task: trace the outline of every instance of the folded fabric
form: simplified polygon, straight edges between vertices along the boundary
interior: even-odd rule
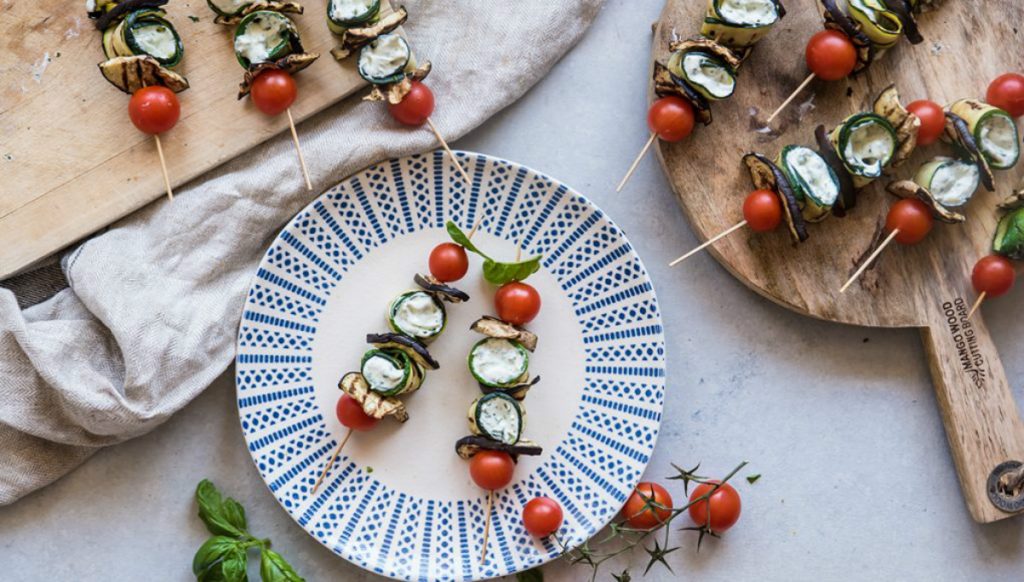
[[[282,135],[180,189],[174,201],[154,203],[76,248],[62,264],[70,287],[48,300],[22,311],[12,291],[0,288],[0,502],[4,505],[62,476],[101,448],[148,432],[193,399],[230,365],[244,296],[257,261],[286,221],[314,198],[303,185],[289,136]],[[461,136],[522,95],[578,40],[600,9],[602,1],[556,2],[532,0],[516,2],[408,2],[410,17],[406,30],[418,54],[435,64],[428,82],[439,100],[432,120],[451,140]],[[301,124],[300,131],[309,168],[317,192],[375,161],[437,148],[429,130],[403,127],[392,120],[383,106],[352,98]],[[331,62],[320,63],[313,74],[330,74]]]

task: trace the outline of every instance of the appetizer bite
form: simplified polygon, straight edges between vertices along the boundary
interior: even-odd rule
[[[154,137],[168,198],[173,200],[173,191],[168,174],[160,136],[174,127],[180,116],[180,105],[176,94],[190,87],[186,78],[174,71],[184,57],[184,43],[162,7],[167,4],[167,0],[88,0],[86,7],[88,16],[102,35],[102,46],[106,60],[98,65],[101,73],[108,82],[131,96],[129,104],[129,117],[136,128]]]
[[[655,90],[659,98],[651,106],[648,113],[648,124],[651,135],[617,187],[616,192],[621,191],[657,137],[666,142],[682,141],[691,133],[696,119],[706,126],[712,122],[711,102],[729,98],[735,90],[738,71],[756,43],[762,39],[786,13],[780,0],[708,0],[708,7],[699,36],[686,40],[672,42],[669,46],[671,54],[666,64],[654,63]]]
[[[304,8],[296,2],[242,0],[207,0],[207,4],[216,15],[215,22],[233,28],[233,43],[236,59],[245,72],[238,94],[239,99],[250,96],[255,106],[266,115],[275,116],[286,113],[307,190],[313,190],[290,108],[297,97],[297,87],[292,75],[312,64],[320,55],[304,51],[297,27],[288,14],[302,14]]]

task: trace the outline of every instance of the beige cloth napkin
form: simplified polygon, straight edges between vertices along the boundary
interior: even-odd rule
[[[282,135],[182,188],[173,203],[156,202],[81,245],[64,259],[63,268],[70,286],[48,300],[21,311],[13,291],[0,288],[0,504],[9,503],[67,473],[100,448],[149,432],[194,398],[230,365],[244,295],[257,262],[285,222],[315,197],[303,188],[289,136]],[[407,32],[417,53],[435,64],[428,82],[438,99],[433,121],[451,139],[461,136],[525,93],[581,36],[600,9],[603,0],[550,1],[477,0],[457,2],[410,1]],[[317,192],[373,162],[438,147],[429,130],[403,128],[391,119],[383,106],[352,98],[301,124],[299,131]]]

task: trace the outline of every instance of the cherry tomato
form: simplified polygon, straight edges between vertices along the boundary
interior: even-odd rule
[[[1024,115],[1024,76],[1016,73],[1007,73],[996,78],[988,87],[986,99],[988,103],[1005,111],[1015,118]]]
[[[129,103],[129,116],[134,125],[142,132],[151,135],[163,133],[173,128],[180,117],[180,104],[174,92],[164,86],[149,86],[137,90],[132,96]]]
[[[943,108],[938,104],[929,100],[918,100],[910,103],[907,107],[908,111],[920,119],[921,123],[917,138],[917,144],[922,146],[931,144],[937,141],[941,136],[945,127],[945,118]]]
[[[975,289],[978,293],[984,292],[989,297],[996,297],[1006,294],[1014,285],[1015,273],[1012,263],[1004,257],[997,255],[989,255],[979,260],[974,267],[972,274],[972,282]]]
[[[669,96],[658,99],[651,105],[648,115],[648,125],[651,131],[657,134],[660,139],[669,142],[677,142],[687,137],[691,132],[694,126],[694,113],[692,105],[680,97]]]
[[[899,228],[899,232],[895,238],[896,242],[906,245],[916,244],[926,238],[933,226],[934,220],[930,210],[922,201],[914,199],[903,199],[893,204],[889,211],[886,220],[886,230],[890,233]]]
[[[696,524],[706,526],[713,532],[719,534],[724,532],[733,526],[738,521],[741,511],[741,501],[738,492],[728,483],[722,484],[710,496],[708,500],[695,501],[700,497],[708,493],[718,481],[711,481],[697,486],[690,497],[689,515]]]
[[[511,482],[514,472],[515,464],[511,456],[507,452],[484,450],[475,454],[470,460],[470,473],[473,480],[479,487],[491,491],[503,488]]]
[[[625,518],[630,527],[647,530],[652,529],[668,519],[671,515],[672,499],[667,490],[659,484],[650,482],[640,482],[629,498],[621,511],[621,515]],[[647,506],[648,503],[656,503],[663,507]]]
[[[366,414],[361,406],[357,401],[347,394],[343,394],[338,400],[336,407],[336,414],[340,422],[345,426],[354,430],[361,431],[368,431],[375,427],[379,420]]]
[[[851,74],[857,64],[857,49],[847,35],[835,30],[823,30],[812,36],[808,41],[805,51],[805,57],[808,68],[818,77],[827,81],[833,81],[845,78]]]
[[[388,104],[388,110],[393,117],[402,124],[413,126],[419,126],[425,123],[434,110],[435,102],[433,93],[426,85],[418,81],[412,81],[410,90],[403,100],[397,104]]]
[[[563,511],[559,504],[554,500],[547,497],[538,497],[528,501],[523,510],[523,519],[526,530],[536,537],[545,537],[554,533],[561,527],[563,520]]]
[[[541,310],[541,299],[537,290],[532,286],[522,282],[515,281],[506,284],[499,288],[495,295],[495,307],[500,319],[515,325],[523,325],[533,320]]]
[[[769,190],[755,190],[748,195],[743,204],[743,215],[750,228],[757,232],[766,232],[776,229],[782,221],[782,208],[778,195]]]
[[[468,257],[464,248],[457,244],[449,242],[440,244],[433,249],[429,257],[429,269],[432,275],[441,282],[452,282],[460,279],[468,272]]]
[[[269,69],[259,74],[252,83],[250,95],[255,105],[260,111],[269,116],[275,116],[286,111],[294,102],[297,96],[297,88],[293,78],[289,73],[279,69]]]

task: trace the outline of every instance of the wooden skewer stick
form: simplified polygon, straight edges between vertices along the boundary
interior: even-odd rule
[[[312,494],[315,494],[321,484],[335,462],[341,451],[353,433],[353,429],[349,428],[348,431],[334,452],[331,458],[320,475],[312,490]]]
[[[433,122],[431,118],[428,117],[426,121],[436,138],[440,143],[455,165],[466,184],[472,187],[472,180],[447,143]]]
[[[815,74],[811,73],[794,91],[768,118],[765,124],[770,124],[777,116],[782,111],[816,78]]]
[[[308,172],[307,166],[304,157],[300,144],[296,128],[290,108],[289,107],[286,111],[294,144],[297,152],[302,172],[305,180],[306,186],[308,191],[312,191],[313,189]]]
[[[890,234],[868,258],[864,262],[844,285],[840,288],[840,293],[844,293],[867,269],[888,245],[893,241],[900,231],[898,228],[893,230]]]
[[[645,156],[657,137],[657,134],[652,132],[648,140],[638,155],[629,168],[626,174],[616,188],[617,193],[621,191],[626,183],[635,171],[638,165],[643,158]]]
[[[967,315],[967,319],[970,319],[980,306],[986,297],[987,293],[986,291],[982,291],[972,306],[968,314]]]
[[[484,216],[482,213],[477,219],[471,229],[467,235],[467,238],[471,240],[475,234],[482,222]]]
[[[174,197],[173,191],[170,183],[169,176],[159,134],[154,134],[154,138],[162,171],[164,181],[167,194],[169,200],[173,201]]]
[[[704,243],[678,258],[669,263],[670,267],[674,266],[725,237],[748,224],[747,220],[742,220],[742,221],[708,240]]]
[[[483,547],[481,557],[481,563],[486,562],[491,517],[492,516],[494,491],[492,490],[488,492],[488,498],[485,519],[485,526],[483,542]]]

